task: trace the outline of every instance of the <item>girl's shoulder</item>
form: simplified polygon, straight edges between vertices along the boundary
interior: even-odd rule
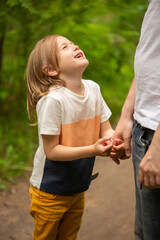
[[[100,88],[98,84],[92,80],[87,80],[89,79],[85,80],[87,79],[82,79],[82,81],[84,85],[90,87],[88,88],[92,88],[96,90],[98,89],[99,91]]]
[[[48,103],[54,103],[58,102],[57,103],[61,101],[63,94],[62,95],[63,90],[62,87],[60,88],[50,88],[49,93],[44,96],[41,98],[40,99],[37,103],[37,104],[36,108],[38,108]]]

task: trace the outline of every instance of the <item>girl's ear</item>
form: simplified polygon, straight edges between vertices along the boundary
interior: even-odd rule
[[[49,76],[53,76],[53,77],[58,75],[58,71],[51,66],[43,66],[42,68],[42,72],[47,75]]]

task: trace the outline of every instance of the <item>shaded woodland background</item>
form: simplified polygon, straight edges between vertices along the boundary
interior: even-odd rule
[[[29,126],[26,107],[26,90],[25,71],[28,57],[36,42],[47,35],[54,34],[59,34],[65,36],[80,46],[84,51],[90,63],[85,72],[83,78],[88,79],[92,79],[100,85],[103,96],[113,113],[111,119],[111,123],[116,122],[120,114],[122,106],[128,91],[134,75],[133,67],[134,53],[139,37],[141,24],[148,2],[147,0],[46,0],[1,0],[0,3],[0,189],[8,187],[8,182],[12,182],[16,181],[16,177],[22,174],[24,170],[31,170],[33,158],[37,144],[37,128]]]

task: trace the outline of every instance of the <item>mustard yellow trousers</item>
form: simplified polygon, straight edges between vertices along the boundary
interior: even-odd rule
[[[44,192],[36,188],[31,185],[30,189],[30,193],[31,203],[30,213],[33,217],[35,222],[33,238],[35,240],[77,240],[77,234],[80,228],[83,213],[84,209],[84,205],[85,193],[80,193],[67,196],[53,194]]]

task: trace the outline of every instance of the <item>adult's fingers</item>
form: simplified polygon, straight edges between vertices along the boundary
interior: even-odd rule
[[[120,161],[117,156],[117,153],[113,152],[110,153],[110,158],[117,164],[119,165],[120,163]]]
[[[128,157],[128,159],[131,155],[131,139],[124,139],[124,143],[125,153],[126,157]]]
[[[150,178],[148,174],[144,174],[143,177],[144,178],[143,185],[146,187],[150,187]]]
[[[124,149],[124,143],[121,143],[121,144],[117,146],[113,145],[113,150],[116,151],[116,152],[121,150]]]
[[[153,175],[149,175],[149,183],[151,184],[149,184],[151,188],[155,186],[156,186],[156,177]]]
[[[144,182],[144,177],[143,173],[141,169],[139,169],[139,171],[138,178],[139,182],[143,184]]]
[[[155,177],[156,179],[156,185],[159,189],[160,187],[160,175],[159,175]]]

